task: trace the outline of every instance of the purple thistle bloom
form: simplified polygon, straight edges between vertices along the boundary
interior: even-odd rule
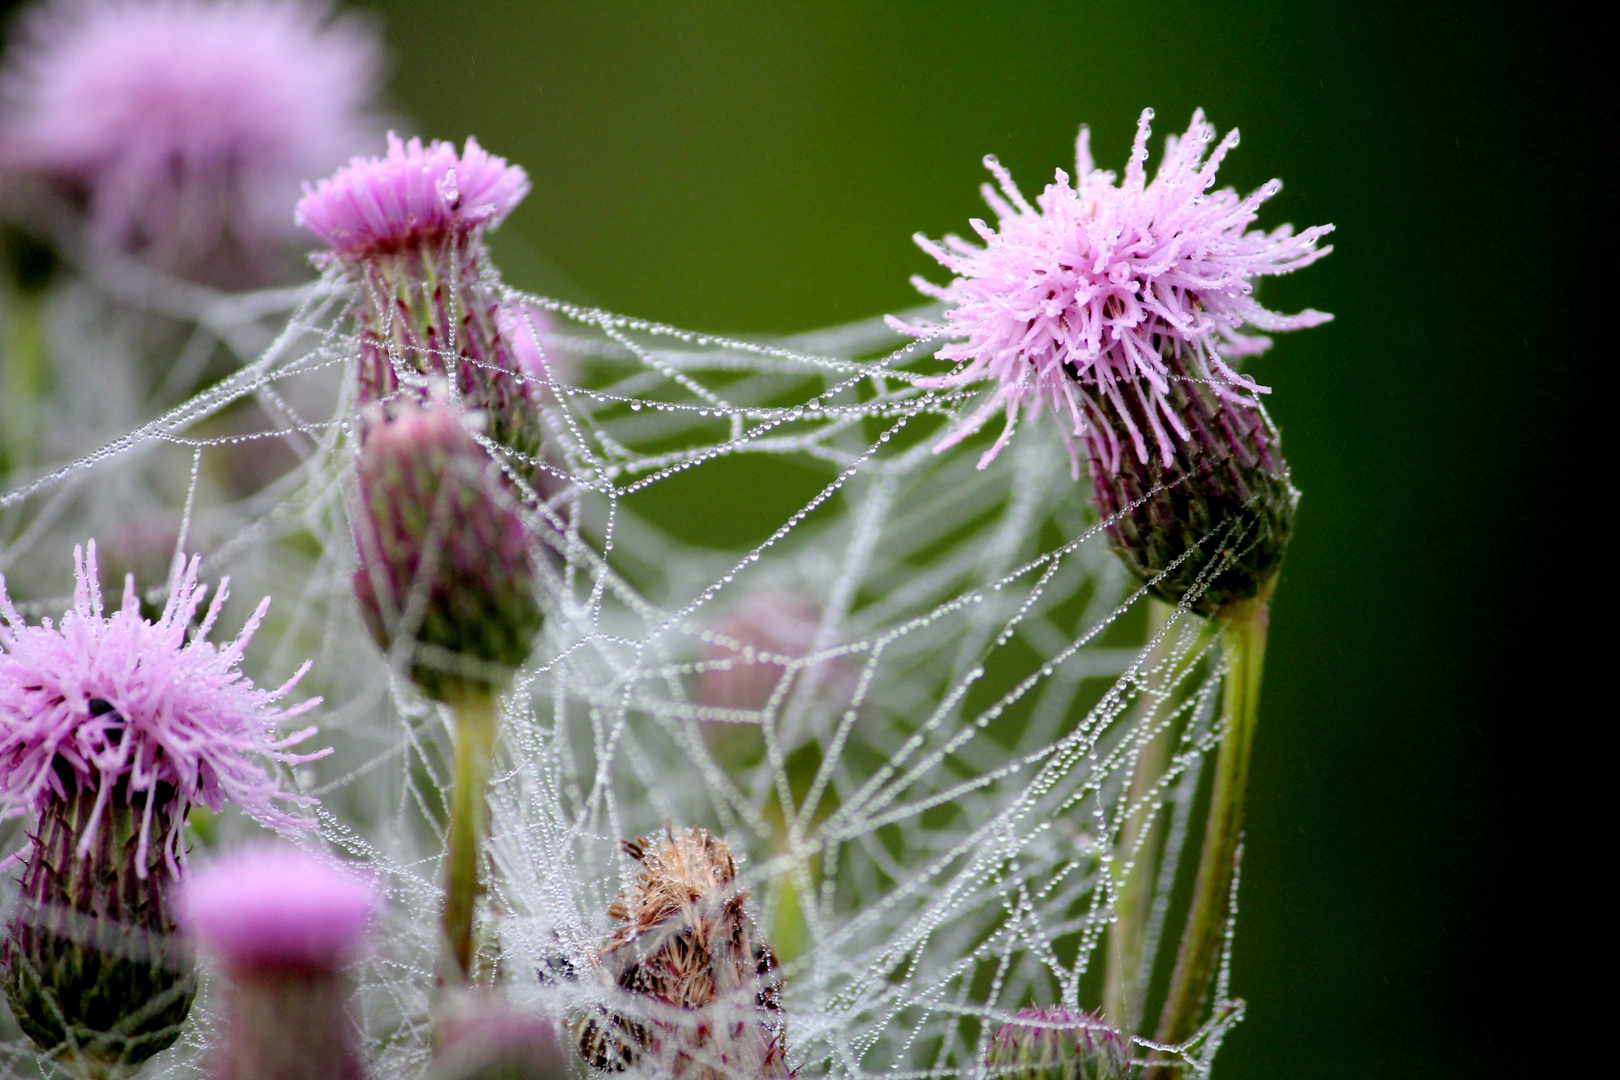
[[[290,748],[317,732],[313,726],[279,738],[278,725],[319,705],[318,697],[284,710],[271,704],[288,693],[308,668],[307,662],[285,685],[272,691],[259,688],[238,669],[247,644],[270,604],[266,597],[236,639],[221,648],[205,640],[223,608],[228,580],[222,581],[197,631],[188,633],[208,588],[197,581],[200,562],[196,556],[175,579],[161,618],[154,623],[142,618],[130,578],[119,610],[104,616],[93,541],[87,553],[75,549],[77,581],[73,606],[59,624],[28,625],[13,606],[0,581],[0,793],[0,818],[42,811],[79,791],[95,793],[95,804],[77,848],[81,857],[91,849],[103,811],[114,798],[145,801],[146,795],[171,791],[182,807],[196,804],[218,811],[228,799],[265,826],[281,829],[305,826],[307,819],[276,804],[308,805],[310,799],[283,791],[255,758],[299,765],[331,752],[295,753]],[[182,811],[159,841],[165,859],[176,867],[183,858]],[[141,823],[138,873],[143,874],[152,837],[150,808]]]
[[[304,805],[312,800],[280,791],[258,758],[292,764],[323,757],[289,750],[315,729],[277,739],[276,725],[317,705],[317,698],[286,710],[272,706],[304,672],[274,692],[259,689],[237,669],[244,649],[266,608],[262,603],[240,635],[223,649],[205,641],[226,598],[223,582],[198,627],[191,626],[206,591],[198,582],[199,559],[173,569],[169,601],[156,622],[143,618],[130,576],[119,611],[104,614],[93,545],[75,552],[77,582],[73,606],[58,624],[27,625],[0,586],[0,818],[35,812],[39,822],[25,854],[19,903],[5,943],[5,992],[20,1025],[42,1050],[96,1076],[143,1061],[175,1041],[195,993],[190,951],[174,943],[173,889],[184,873],[186,815],[194,803],[218,810],[228,798],[265,825],[287,829],[307,822],[276,802]]]
[[[381,899],[375,886],[361,875],[286,844],[261,844],[231,854],[194,875],[184,886],[179,920],[197,939],[220,955],[233,972],[300,970],[333,973],[353,959],[378,911]]]
[[[986,1060],[990,1077],[1000,1080],[1123,1080],[1130,1075],[1130,1041],[1118,1031],[1090,1014],[1060,1008],[1022,1009],[1012,1022],[1003,1025],[992,1038]]]
[[[999,406],[1006,412],[1006,427],[978,464],[986,466],[1010,438],[1020,413],[1048,407],[1067,419],[1061,429],[1078,479],[1075,435],[1085,442],[1095,501],[1114,547],[1134,574],[1162,599],[1213,617],[1270,591],[1292,533],[1297,500],[1277,432],[1257,400],[1267,390],[1234,370],[1227,361],[1266,350],[1271,340],[1245,330],[1290,330],[1320,324],[1331,317],[1311,309],[1289,317],[1268,311],[1254,299],[1254,279],[1306,267],[1332,250],[1316,242],[1332,228],[1249,230],[1259,206],[1281,187],[1273,180],[1243,199],[1230,189],[1212,191],[1217,167],[1238,139],[1235,130],[1210,151],[1216,132],[1197,111],[1185,136],[1169,138],[1158,172],[1150,183],[1145,171],[1151,110],[1144,110],[1122,184],[1092,166],[1086,129],[1080,129],[1075,186],[1061,170],[1032,207],[993,157],[985,160],[1000,182],[1001,195],[985,185],[984,196],[1000,217],[998,230],[974,220],[984,248],[948,236],[942,247],[919,237],[919,243],[958,276],[944,288],[918,280],[918,288],[951,304],[942,326],[891,324],[918,337],[943,333],[961,338],[935,355],[963,363],[949,375],[921,381],[932,388],[957,388],[990,377],[997,384],[986,403],[935,449],[943,449],[975,432]]]
[[[332,258],[360,287],[359,396],[363,404],[391,399],[404,390],[425,401],[431,380],[447,379],[465,408],[487,412],[492,439],[514,452],[514,463],[527,474],[537,466],[540,454],[539,400],[546,376],[531,370],[510,337],[511,313],[503,310],[498,280],[483,240],[484,232],[499,225],[530,189],[525,171],[485,152],[471,137],[460,155],[450,143],[403,142],[390,132],[386,157],[356,158],[331,177],[305,189],[295,219],[332,246]]]
[[[378,82],[381,49],[370,27],[352,19],[332,20],[323,0],[50,0],[25,17],[0,82],[0,167],[39,178],[85,207],[93,243],[143,257],[164,270],[230,285],[256,283],[274,271],[276,257],[296,236],[285,214],[302,178],[330,167],[360,146],[374,128],[368,113]]]
[[[935,354],[964,366],[923,385],[950,389],[993,378],[996,390],[938,449],[944,449],[977,431],[999,407],[1006,414],[1006,429],[979,462],[985,467],[1012,436],[1020,411],[1037,412],[1043,404],[1069,420],[1064,434],[1079,476],[1071,435],[1087,439],[1094,458],[1115,469],[1126,451],[1144,463],[1153,452],[1169,467],[1178,442],[1193,436],[1171,399],[1171,384],[1178,378],[1165,353],[1178,355],[1184,367],[1201,369],[1220,398],[1252,407],[1265,388],[1230,368],[1228,361],[1268,349],[1271,340],[1243,330],[1284,331],[1319,325],[1332,317],[1310,309],[1289,317],[1268,311],[1254,298],[1254,278],[1301,269],[1332,251],[1316,244],[1333,226],[1316,226],[1296,235],[1285,225],[1269,233],[1250,229],[1260,205],[1281,189],[1274,179],[1243,199],[1230,189],[1211,191],[1219,164],[1239,140],[1235,129],[1207,155],[1216,132],[1198,110],[1185,136],[1168,138],[1164,157],[1151,183],[1145,175],[1151,109],[1143,111],[1123,183],[1093,166],[1086,127],[1080,129],[1074,185],[1061,169],[1032,207],[994,156],[985,159],[1001,190],[983,185],[982,194],[999,218],[996,229],[975,218],[982,249],[952,235],[937,244],[918,234],[917,243],[957,277],[943,288],[914,277],[918,290],[952,305],[942,325],[890,323],[919,338],[941,334],[962,338]],[[1123,419],[1126,447],[1102,411],[1104,401]]]
[[[368,1074],[355,1029],[344,1006],[350,989],[341,969],[356,955],[381,902],[375,886],[357,875],[293,847],[268,845],[236,852],[199,873],[183,888],[181,925],[222,957],[230,978],[222,1041],[210,1064],[210,1080],[360,1080]]]
[[[484,151],[471,136],[459,156],[453,144],[437,140],[424,147],[419,138],[404,142],[390,131],[386,157],[355,158],[333,176],[312,186],[306,183],[295,212],[296,223],[312,231],[342,257],[354,259],[427,241],[442,235],[497,227],[531,188],[524,170]]]
[[[534,574],[528,535],[498,466],[468,428],[482,417],[468,414],[438,392],[426,408],[409,400],[375,408],[366,419],[358,468],[361,505],[354,521],[360,557],[353,584],[366,622],[378,644],[387,650],[404,640],[412,677],[428,696],[443,701],[458,699],[470,685],[499,685],[527,656],[543,615],[534,594]]]

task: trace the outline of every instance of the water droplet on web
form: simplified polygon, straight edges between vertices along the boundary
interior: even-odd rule
[[[642,403],[638,401],[634,401],[629,405],[633,411],[640,411],[642,407]]]

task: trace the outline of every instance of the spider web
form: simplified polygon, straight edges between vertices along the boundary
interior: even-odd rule
[[[1218,739],[1219,656],[1201,622],[1182,611],[1156,613],[1113,556],[1055,429],[1035,424],[982,472],[972,445],[935,455],[937,437],[979,394],[917,387],[937,343],[902,341],[878,319],[777,341],[748,341],[694,333],[505,289],[508,303],[525,305],[552,374],[541,386],[547,449],[522,492],[542,571],[547,620],[532,657],[502,702],[482,948],[512,998],[569,1022],[598,1005],[637,1009],[589,974],[611,927],[606,910],[636,871],[620,840],[702,825],[731,844],[754,917],[781,954],[788,1058],[803,1076],[980,1076],[989,1035],[1023,1006],[1100,1007],[1107,932],[1123,866],[1141,858],[1156,866],[1142,976],[1151,1002],[1164,988],[1194,857],[1201,763]],[[13,472],[0,499],[0,562],[27,616],[57,615],[66,604],[71,544],[100,537],[104,560],[133,571],[181,550],[201,553],[205,578],[233,578],[225,626],[266,593],[276,599],[247,659],[256,680],[273,684],[313,657],[302,692],[323,694],[322,736],[337,752],[288,780],[321,799],[319,839],[374,866],[391,900],[372,955],[355,967],[357,1013],[381,1077],[417,1075],[428,1058],[450,741],[447,715],[419,697],[371,644],[350,598],[357,414],[347,374],[356,350],[351,291],[334,275],[300,289],[231,296],[163,280],[115,260],[56,291],[45,314],[58,370],[39,457],[67,464]],[[798,483],[810,494],[764,534],[697,546],[670,511],[696,484],[722,485],[743,520]],[[813,614],[803,647],[779,653],[735,637],[727,617],[761,595],[798,596]],[[184,1037],[149,1067],[151,1076],[195,1076],[218,1029],[218,981],[207,979]],[[1185,1051],[1195,1076],[1204,1073],[1241,1004],[1223,1009]],[[196,829],[194,858],[256,828],[229,813]],[[732,677],[766,690],[749,708],[705,700],[704,680]],[[31,1046],[14,1030],[0,1053],[6,1075],[39,1075]],[[1145,747],[1163,731],[1172,741],[1162,773],[1132,786]],[[1156,822],[1131,851],[1119,849],[1129,816]],[[142,369],[157,341],[167,366]],[[147,598],[162,598],[162,578],[146,578]],[[1224,961],[1214,998],[1229,998]]]

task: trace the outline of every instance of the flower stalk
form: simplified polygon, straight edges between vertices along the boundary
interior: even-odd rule
[[[1159,600],[1149,600],[1149,637],[1158,639],[1147,660],[1150,682],[1142,694],[1139,729],[1153,732],[1139,750],[1126,800],[1127,811],[1114,856],[1115,920],[1109,932],[1104,1005],[1104,1017],[1121,1031],[1134,1032],[1139,1028],[1151,958],[1144,956],[1159,853],[1164,837],[1164,824],[1154,797],[1186,728],[1186,715],[1175,715],[1160,721],[1161,712],[1173,706],[1172,694],[1191,668],[1199,662],[1216,628],[1202,619],[1194,640],[1183,650],[1178,650],[1176,638],[1167,632],[1176,609]]]
[[[1249,765],[1257,721],[1273,578],[1254,599],[1233,604],[1221,615],[1221,641],[1227,667],[1223,685],[1223,732],[1216,756],[1214,783],[1192,899],[1168,993],[1154,1038],[1158,1043],[1183,1043],[1195,1032],[1217,965],[1228,913],[1244,816]],[[1167,1080],[1169,1067],[1160,1062],[1144,1074],[1144,1080]]]
[[[470,686],[450,703],[455,719],[455,763],[447,844],[445,888],[442,923],[448,954],[445,974],[460,983],[472,983],[476,978],[474,920],[475,905],[484,888],[481,879],[483,837],[487,831],[487,787],[497,723],[496,703],[491,689]]]

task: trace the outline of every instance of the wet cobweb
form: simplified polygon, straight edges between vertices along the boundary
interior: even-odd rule
[[[508,290],[547,361],[536,382],[546,434],[540,459],[503,454],[536,548],[546,620],[532,657],[502,700],[480,952],[513,999],[572,1023],[599,1005],[633,1010],[595,971],[611,904],[638,870],[620,841],[700,825],[730,844],[752,917],[779,955],[788,1058],[803,1076],[978,1076],[994,1029],[1025,1006],[1101,1007],[1107,929],[1122,866],[1142,858],[1158,866],[1144,972],[1149,1006],[1162,993],[1194,859],[1201,766],[1217,738],[1218,654],[1197,618],[1154,605],[1120,566],[1051,421],[1032,423],[983,471],[973,443],[936,455],[933,446],[982,391],[927,389],[915,377],[940,372],[935,343],[900,339],[878,319],[784,339],[737,339],[690,332]],[[59,616],[69,596],[72,545],[96,537],[107,577],[133,571],[148,602],[160,604],[173,552],[200,553],[206,579],[232,578],[225,627],[268,593],[274,604],[247,657],[248,672],[271,686],[313,659],[299,693],[325,697],[316,715],[334,755],[285,778],[321,800],[317,843],[373,866],[390,900],[373,952],[354,967],[356,1013],[382,1077],[416,1076],[428,1057],[450,741],[448,722],[371,643],[352,600],[354,457],[359,422],[350,377],[356,335],[347,286],[333,276],[299,289],[242,296],[91,283],[57,297],[51,319],[73,341],[41,434],[40,466],[13,470],[0,497],[0,567],[29,617]],[[183,1039],[148,1068],[150,1075],[194,1076],[218,1028],[218,979],[208,978]],[[258,827],[229,812],[194,822],[192,859],[251,835]],[[31,1046],[10,1026],[0,1062],[6,1075],[39,1075]],[[1163,773],[1132,786],[1143,747],[1162,731],[1173,741]],[[1132,851],[1119,847],[1130,814],[1157,824]],[[141,309],[136,331],[90,332],[132,305]],[[1219,1024],[1188,1052],[1201,1072],[1219,1042]],[[171,359],[151,371],[154,340]]]

